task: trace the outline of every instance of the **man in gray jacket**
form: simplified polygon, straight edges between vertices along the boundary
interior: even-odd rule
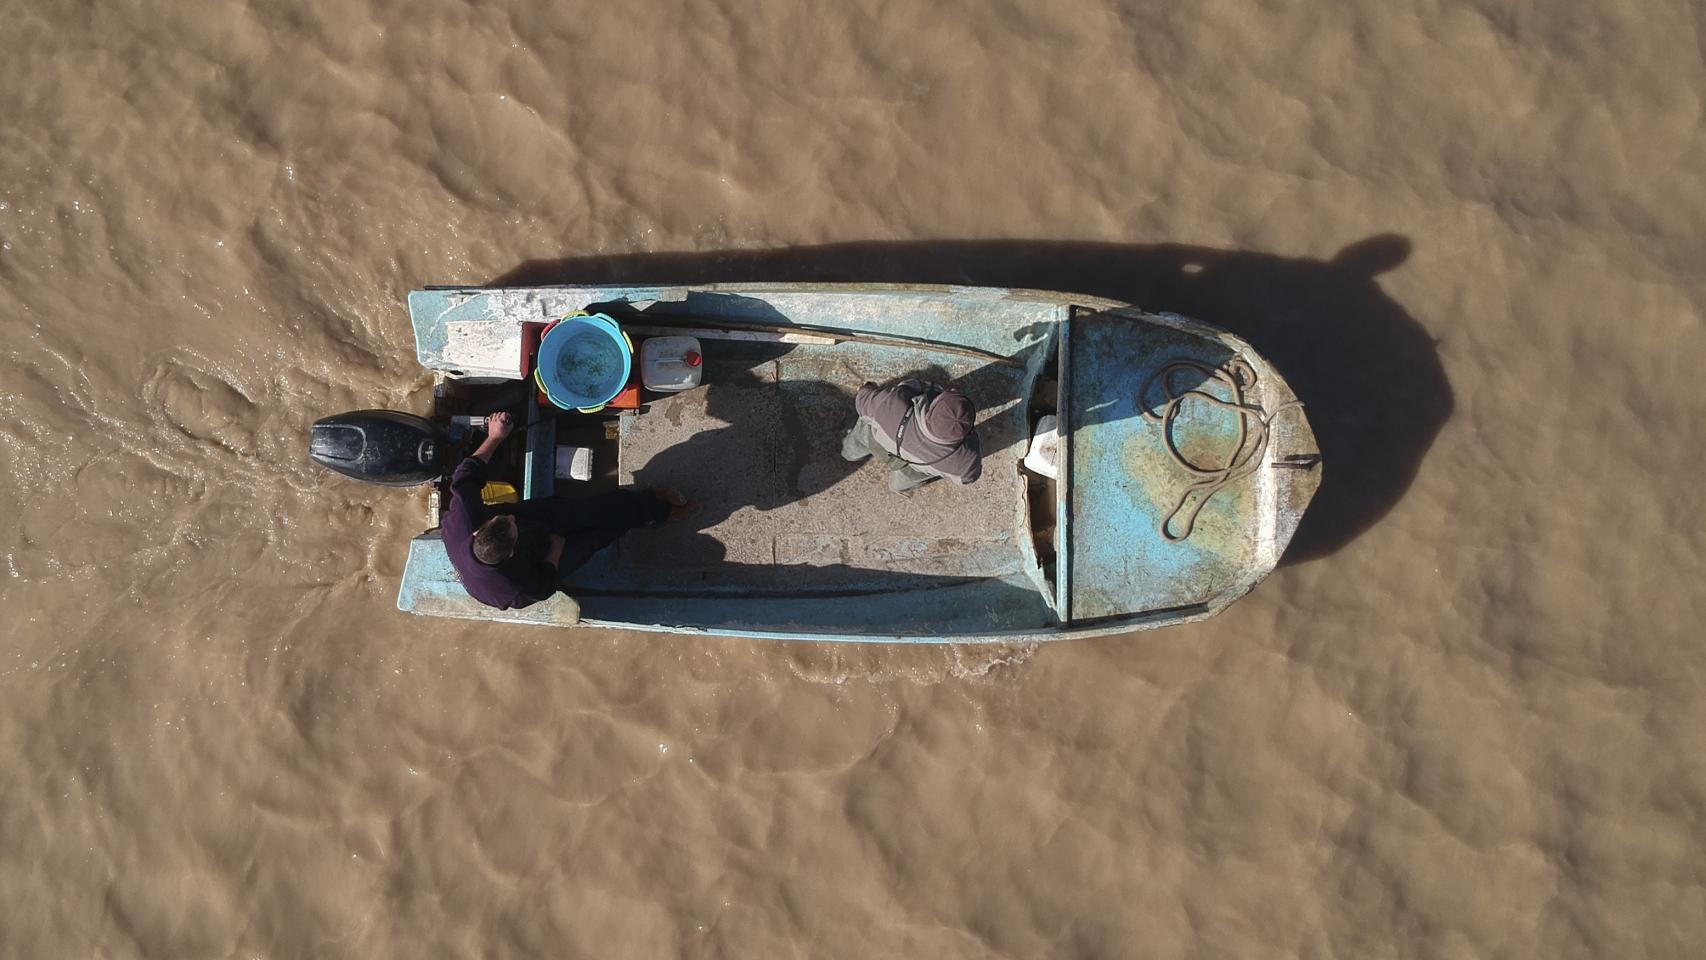
[[[890,489],[902,493],[943,476],[965,485],[974,482],[981,474],[981,446],[975,427],[975,406],[960,390],[912,378],[884,388],[867,382],[857,392],[856,407],[860,419],[844,439],[841,456],[852,462],[874,454],[890,466]]]

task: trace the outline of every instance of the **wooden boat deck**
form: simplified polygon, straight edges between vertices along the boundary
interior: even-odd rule
[[[672,487],[701,502],[700,510],[686,521],[630,533],[576,575],[577,595],[641,587],[655,593],[799,593],[803,588],[833,593],[926,589],[948,580],[1001,577],[1022,572],[1019,460],[1023,454],[1020,394],[1027,374],[1019,368],[953,357],[923,357],[914,349],[852,342],[789,346],[782,356],[777,345],[706,340],[705,386],[654,402],[644,414],[621,419],[620,478],[623,484]],[[979,426],[985,457],[983,476],[971,486],[941,480],[901,495],[887,488],[887,467],[871,459],[849,464],[839,454],[842,437],[855,421],[854,393],[867,380],[883,382],[911,375],[967,381],[980,405]]]

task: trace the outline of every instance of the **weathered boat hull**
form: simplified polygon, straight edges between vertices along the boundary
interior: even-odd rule
[[[539,322],[596,304],[636,329],[720,328],[729,340],[707,345],[706,385],[617,420],[618,480],[687,489],[708,508],[694,523],[635,532],[575,573],[569,595],[513,612],[482,607],[463,593],[433,530],[412,542],[397,606],[419,614],[544,624],[790,639],[878,642],[1018,642],[1121,632],[1209,617],[1250,589],[1275,566],[1321,476],[1312,433],[1283,379],[1244,343],[1209,326],[1094,298],[992,288],[782,285],[690,287],[447,288],[410,294],[419,359],[449,377],[460,373],[449,326]],[[963,383],[979,405],[985,476],[968,487],[940,481],[905,497],[888,493],[880,467],[843,462],[837,452],[858,383],[919,373]],[[1253,416],[1267,435],[1259,464],[1186,505],[1195,527],[1181,539],[1160,525],[1203,465],[1247,449]],[[1036,419],[1044,411],[1062,420],[1065,455],[1058,483],[1036,476],[1019,465]],[[1247,371],[1248,384],[1153,382],[1161,363],[1179,359]],[[530,425],[528,494],[550,495],[550,419]],[[1199,396],[1178,404],[1171,420],[1156,420],[1166,392],[1194,389],[1257,411],[1234,417]]]

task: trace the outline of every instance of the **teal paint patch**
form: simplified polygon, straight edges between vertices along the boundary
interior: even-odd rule
[[[1165,388],[1152,378],[1165,364],[1184,358],[1217,367],[1236,356],[1227,344],[1180,327],[1112,313],[1077,316],[1070,321],[1069,456],[1070,620],[1088,620],[1209,602],[1238,582],[1251,561],[1257,504],[1252,481],[1230,485],[1208,501],[1190,538],[1169,543],[1159,527],[1195,478],[1166,452],[1161,424],[1150,419],[1166,402]],[[1196,463],[1224,461],[1238,448],[1238,417],[1204,403],[1183,403],[1172,430],[1176,445]],[[1175,391],[1208,386],[1181,376],[1172,385]]]

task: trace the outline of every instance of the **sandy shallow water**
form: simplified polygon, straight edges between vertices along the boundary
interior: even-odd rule
[[[0,3],[0,824],[0,955],[11,957],[1692,957],[1706,940],[1706,512],[1702,494],[1706,277],[1706,15],[1694,4],[943,3],[738,4]],[[847,648],[538,630],[410,619],[392,609],[405,543],[422,525],[418,498],[341,481],[306,462],[303,434],[315,417],[361,406],[426,407],[402,298],[412,286],[509,280],[878,280],[1025,285],[1111,296],[1194,315],[1249,337],[1308,402],[1330,478],[1285,567],[1217,620],[1186,628],[1036,648]]]

